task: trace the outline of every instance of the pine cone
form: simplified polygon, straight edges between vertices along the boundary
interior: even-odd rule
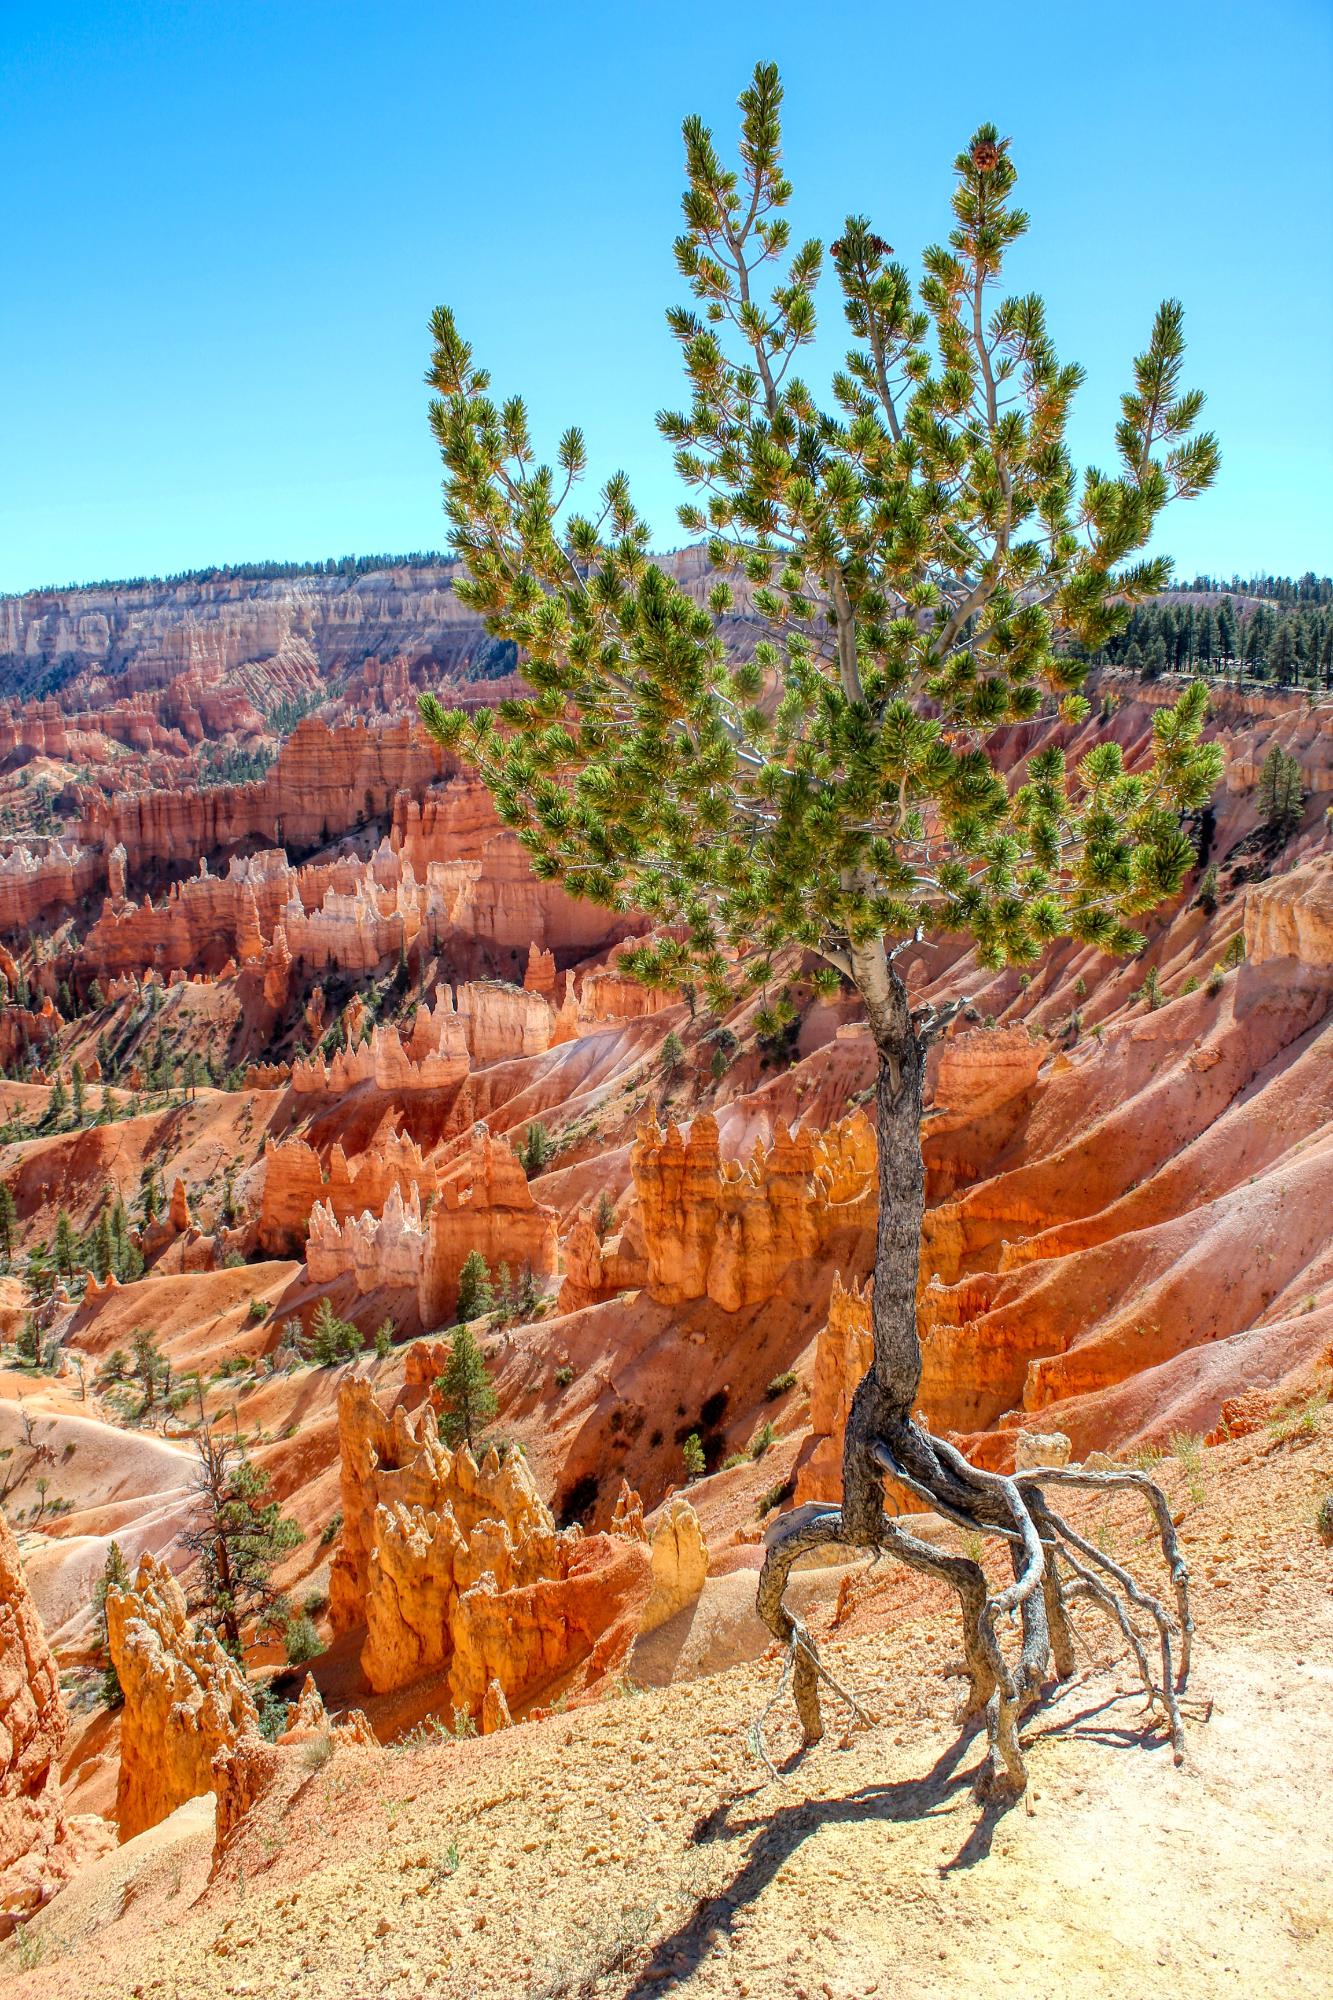
[[[1001,156],[1001,146],[993,141],[986,140],[975,142],[971,150],[971,158],[978,172],[983,174],[991,172],[998,164]]]

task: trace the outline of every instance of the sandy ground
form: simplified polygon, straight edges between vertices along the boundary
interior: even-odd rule
[[[823,2000],[923,1996],[1288,1995],[1323,1999],[1333,1988],[1333,1888],[1325,1794],[1333,1756],[1333,1556],[1313,1527],[1316,1500],[1333,1486],[1333,1415],[1324,1410],[1287,1438],[1264,1432],[1207,1453],[1202,1471],[1169,1463],[1164,1472],[1198,1582],[1199,1657],[1186,1704],[1188,1759],[1178,1770],[1098,1624],[1083,1622],[1087,1664],[1026,1729],[1031,1775],[1028,1797],[1006,1810],[981,1804],[971,1787],[981,1747],[952,1726],[954,1625],[945,1600],[882,1564],[839,1595],[837,1570],[805,1582],[832,1669],[877,1719],[850,1734],[831,1703],[826,1741],[801,1759],[785,1701],[765,1730],[781,1779],[769,1781],[749,1737],[778,1680],[771,1655],[475,1740],[370,1751],[297,1748],[208,1883],[212,1813],[199,1801],[93,1867],[0,1953],[0,1978],[15,1996],[100,2000],[102,1996],[324,1995],[631,1996],[669,1992]],[[701,1611],[708,1643],[691,1656],[687,1629],[678,1638],[680,1663],[718,1658],[738,1577],[723,1577]],[[1096,1503],[1084,1520],[1115,1550],[1146,1559],[1139,1523],[1122,1503]],[[752,1650],[738,1613],[735,1650]]]

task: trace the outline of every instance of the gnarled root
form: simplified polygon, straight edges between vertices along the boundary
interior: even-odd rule
[[[949,1584],[959,1598],[968,1689],[964,1716],[985,1716],[989,1749],[981,1777],[982,1787],[1017,1794],[1027,1783],[1018,1724],[1039,1697],[1048,1668],[1065,1680],[1075,1669],[1070,1605],[1087,1598],[1109,1614],[1127,1640],[1151,1705],[1163,1712],[1178,1764],[1185,1751],[1177,1696],[1186,1685],[1191,1631],[1187,1573],[1165,1496],[1148,1475],[1134,1471],[1090,1472],[1077,1467],[1035,1468],[1008,1477],[976,1468],[948,1443],[875,1407],[873,1390],[858,1398],[849,1423],[844,1469],[845,1505],[799,1519],[775,1536],[760,1574],[757,1608],[766,1625],[789,1651],[776,1702],[789,1675],[806,1746],[816,1743],[823,1733],[819,1681],[824,1680],[855,1710],[856,1704],[826,1671],[813,1640],[783,1601],[796,1558],[830,1542],[883,1552]],[[1051,1507],[1042,1488],[1055,1484],[1098,1489],[1128,1487],[1142,1493],[1154,1515],[1175,1594],[1175,1617],[1123,1567],[1084,1538]],[[883,1477],[885,1473],[967,1532],[995,1536],[1008,1542],[1014,1581],[993,1593],[979,1561],[926,1544],[883,1510]],[[1161,1663],[1158,1679],[1132,1615],[1137,1610],[1156,1625]],[[1016,1659],[1002,1645],[1002,1627],[1018,1624],[1020,1634]],[[760,1718],[755,1740],[766,1764]],[[1173,1639],[1180,1637],[1179,1665],[1173,1665]]]

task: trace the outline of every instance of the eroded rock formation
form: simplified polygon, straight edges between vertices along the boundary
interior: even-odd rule
[[[0,1937],[15,1919],[40,1906],[66,1880],[78,1853],[61,1796],[60,1759],[68,1725],[54,1661],[24,1576],[15,1537],[0,1510]]]
[[[197,1634],[188,1617],[184,1592],[164,1564],[145,1553],[131,1588],[108,1590],[106,1608],[109,1648],[124,1694],[117,1815],[122,1841],[163,1819],[180,1804],[214,1788],[213,1759],[248,1737],[259,1738],[258,1711],[242,1674],[212,1633]]]
[[[812,1258],[825,1258],[874,1227],[874,1132],[868,1120],[859,1112],[824,1131],[791,1133],[780,1124],[768,1149],[758,1145],[747,1162],[721,1159],[716,1119],[707,1113],[695,1117],[686,1138],[675,1125],[642,1128],[631,1161],[652,1297],[670,1305],[706,1296],[729,1313],[770,1298],[792,1267]]]
[[[700,1595],[708,1574],[709,1552],[695,1508],[680,1494],[672,1494],[660,1509],[650,1532],[645,1521],[641,1497],[622,1479],[610,1526],[610,1533],[648,1544],[651,1563],[653,1589],[641,1615],[640,1629],[644,1634],[655,1630]]]
[[[817,1339],[811,1390],[810,1422],[813,1446],[799,1468],[795,1498],[797,1503],[820,1500],[840,1502],[842,1491],[842,1456],[847,1417],[855,1391],[874,1355],[871,1327],[871,1284],[844,1286],[840,1273],[835,1279],[826,1322]]]
[[[401,1406],[388,1416],[364,1381],[351,1380],[339,1392],[344,1527],[331,1578],[331,1613],[338,1632],[366,1624],[362,1667],[377,1692],[405,1686],[436,1672],[446,1674],[448,1704],[477,1719],[494,1683],[510,1709],[529,1704],[557,1685],[580,1687],[602,1678],[624,1658],[652,1589],[652,1565],[647,1546],[622,1536],[584,1536],[577,1528],[558,1531],[521,1454],[487,1451],[479,1464],[465,1445],[452,1452],[440,1443],[429,1404],[410,1416]]]
[[[404,1201],[401,1180],[392,1180],[381,1215],[352,1207],[340,1223],[332,1200],[318,1199],[310,1212],[306,1255],[311,1277],[321,1285],[351,1275],[362,1293],[387,1285],[415,1290],[421,1324],[428,1329],[446,1322],[456,1302],[460,1272],[469,1253],[479,1250],[492,1270],[506,1263],[512,1272],[528,1269],[542,1282],[555,1273],[558,1215],[535,1201],[526,1177],[508,1142],[477,1126],[467,1147],[435,1171],[431,1207],[423,1220],[419,1179],[413,1179]]]
[[[1247,957],[1252,964],[1291,957],[1307,967],[1333,973],[1333,868],[1327,855],[1321,855],[1295,869],[1246,891],[1244,930]]]

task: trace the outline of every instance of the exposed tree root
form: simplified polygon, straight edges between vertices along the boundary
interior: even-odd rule
[[[844,1468],[844,1502],[775,1536],[758,1581],[758,1613],[788,1652],[779,1687],[754,1729],[757,1750],[772,1772],[761,1727],[790,1680],[806,1746],[823,1735],[819,1682],[826,1681],[863,1721],[864,1714],[821,1664],[816,1643],[784,1604],[788,1577],[797,1558],[831,1542],[893,1555],[911,1567],[948,1583],[959,1598],[968,1682],[963,1719],[984,1716],[989,1746],[981,1787],[1017,1795],[1028,1780],[1018,1733],[1022,1716],[1038,1701],[1049,1670],[1061,1681],[1075,1670],[1071,1605],[1089,1600],[1110,1615],[1131,1649],[1150,1704],[1165,1720],[1178,1764],[1185,1754],[1178,1696],[1187,1682],[1192,1629],[1186,1568],[1164,1493],[1147,1475],[1136,1471],[1093,1472],[1074,1467],[1035,1468],[1008,1477],[974,1467],[952,1445],[875,1406],[877,1393],[867,1377],[849,1419]],[[1154,1516],[1175,1593],[1175,1617],[1122,1566],[1083,1537],[1050,1506],[1044,1488],[1057,1485],[1106,1490],[1126,1486],[1142,1493]],[[943,1517],[968,1531],[1008,1542],[1014,1581],[993,1592],[981,1564],[970,1556],[940,1550],[885,1514],[882,1479],[886,1473]],[[1160,1666],[1155,1678],[1149,1650],[1133,1619],[1136,1610],[1156,1626]],[[1017,1624],[1017,1653],[1001,1639]],[[1173,1640],[1180,1639],[1179,1665],[1173,1664]]]

